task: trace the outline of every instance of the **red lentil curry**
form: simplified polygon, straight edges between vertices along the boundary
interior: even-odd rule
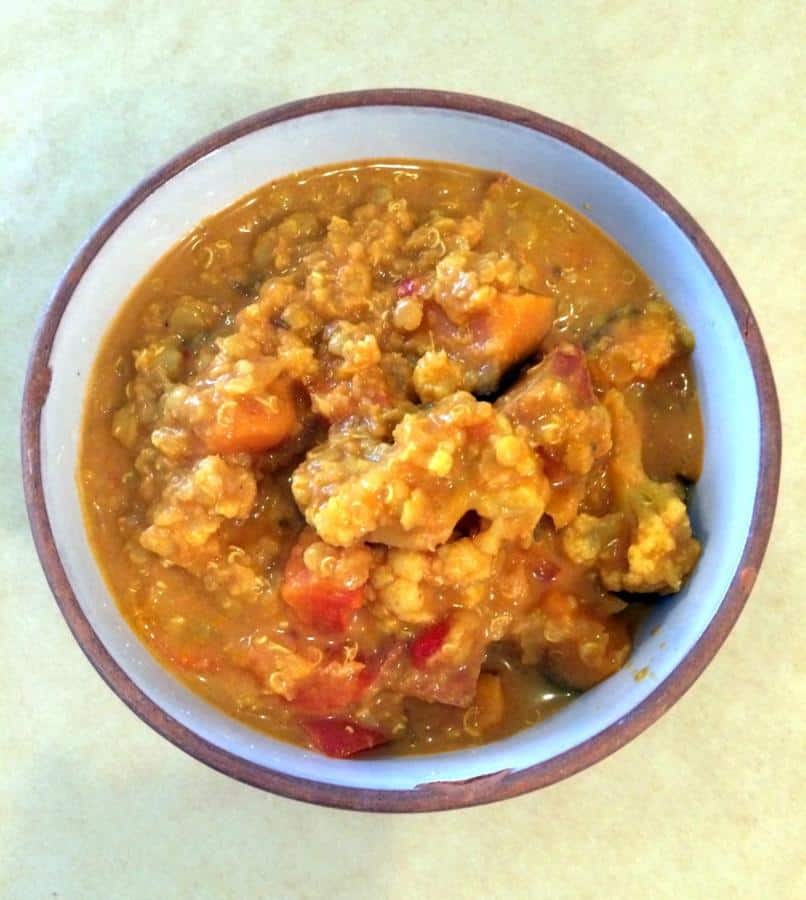
[[[688,522],[685,485],[698,477],[701,454],[700,413],[690,366],[692,336],[636,264],[579,213],[507,176],[444,164],[377,160],[299,174],[271,183],[202,223],[158,262],[130,297],[104,340],[88,392],[79,476],[91,542],[110,587],[128,621],[158,660],[215,706],[273,736],[337,756],[446,750],[494,740],[536,722],[626,665],[642,599],[679,590],[701,552]]]

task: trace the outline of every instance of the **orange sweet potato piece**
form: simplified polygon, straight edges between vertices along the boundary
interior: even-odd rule
[[[223,454],[246,452],[256,453],[268,450],[278,445],[298,431],[300,427],[290,384],[280,383],[274,393],[265,398],[245,396],[233,401],[215,421],[206,434],[206,443],[211,452]]]
[[[507,294],[501,293],[483,318],[483,323],[480,327],[487,340],[487,347],[503,370],[508,366],[519,361],[536,349],[540,341],[550,329],[553,322],[555,307],[553,298],[529,293]]]

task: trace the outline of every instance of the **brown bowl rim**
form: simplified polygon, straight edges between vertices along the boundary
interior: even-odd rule
[[[777,498],[781,451],[780,413],[771,366],[756,320],[732,272],[708,236],[682,206],[648,174],[602,143],[572,127],[518,106],[467,94],[421,89],[378,89],[319,95],[264,110],[234,123],[202,139],[150,174],[95,228],[65,272],[41,318],[27,370],[23,396],[21,439],[24,493],[32,535],[45,575],[68,625],[87,658],[113,691],[148,725],[192,757],[244,783],[287,797],[320,805],[361,811],[420,812],[459,808],[505,799],[560,781],[613,753],[649,726],[682,696],[704,669],[728,635],[748,598],[768,542]],[[505,770],[464,781],[426,783],[409,790],[383,790],[346,787],[294,777],[243,759],[208,742],[167,714],[134,684],[106,650],[84,614],[73,591],[56,548],[45,505],[41,470],[40,419],[50,382],[49,355],[62,316],[84,272],[112,234],[140,203],[160,186],[205,155],[249,133],[283,121],[320,112],[355,107],[388,105],[426,107],[466,112],[517,124],[557,139],[594,158],[632,183],[670,216],[690,240],[720,286],[745,341],[758,395],[761,433],[758,486],[745,547],[730,586],[707,628],[671,674],[644,700],[619,721],[566,752],[520,771]]]

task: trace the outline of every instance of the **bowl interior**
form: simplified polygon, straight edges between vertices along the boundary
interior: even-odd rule
[[[432,781],[460,781],[507,769],[517,771],[553,757],[591,738],[629,713],[664,681],[702,634],[721,603],[737,567],[747,537],[758,480],[760,444],[759,405],[753,375],[739,328],[711,271],[678,225],[637,187],[605,165],[564,142],[528,128],[480,114],[424,107],[366,105],[311,114],[256,130],[212,152],[161,185],[131,212],[98,253],[78,284],[58,328],[50,359],[52,383],[42,416],[42,473],[47,511],[62,562],[85,616],[115,661],[148,697],[187,727],[218,747],[286,774],[349,787],[404,790]],[[704,546],[703,556],[685,589],[657,606],[642,629],[629,666],[539,726],[482,748],[434,756],[366,761],[334,761],[273,740],[233,720],[198,699],[157,664],[125,624],[98,571],[84,535],[75,476],[80,422],[87,381],[97,346],[113,314],[156,259],[195,224],[266,181],[303,168],[371,157],[405,157],[452,161],[506,172],[554,195],[583,212],[619,242],[636,259],[683,316],[698,340],[694,359],[706,429],[704,470],[691,500],[694,527]],[[647,678],[636,679],[635,672],[647,668]]]

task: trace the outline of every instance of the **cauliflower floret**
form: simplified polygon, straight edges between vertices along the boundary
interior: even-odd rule
[[[222,550],[217,533],[226,519],[238,519],[247,517],[254,507],[257,489],[254,474],[247,468],[214,456],[206,456],[190,467],[172,475],[158,501],[150,510],[151,523],[140,535],[141,546],[172,564],[209,579],[211,585],[226,585],[232,593],[243,594],[258,588],[259,578],[249,564],[248,556],[241,551],[231,552],[223,562],[218,560]]]
[[[563,548],[571,560],[585,566],[595,565],[606,588],[616,591],[669,593],[678,591],[699,557],[700,545],[693,536],[686,508],[676,484],[654,482],[645,474],[641,462],[640,434],[634,419],[627,408],[622,394],[611,390],[604,399],[613,423],[614,452],[610,472],[613,489],[620,511],[600,518],[584,514],[577,517],[562,533]]]
[[[245,467],[227,462],[217,455],[201,458],[194,466],[175,475],[166,487],[159,502],[151,510],[151,524],[142,534],[141,543],[144,547],[181,565],[188,567],[182,560],[193,555],[193,549],[200,547],[216,532],[225,518],[242,518],[249,514],[255,501],[256,487],[254,475]]]
[[[344,361],[336,371],[340,379],[349,378],[357,372],[379,365],[381,358],[381,352],[375,336],[364,326],[352,324],[348,322],[338,321],[330,332],[327,348],[329,353]]]
[[[515,435],[509,422],[488,405],[461,391],[429,407],[406,416],[393,432],[393,444],[382,443],[368,436],[336,432],[327,442],[311,451],[292,476],[292,492],[308,522],[328,544],[346,547],[363,540],[408,549],[431,550],[448,540],[461,517],[472,508],[491,523],[490,531],[500,539],[528,541],[544,509],[548,486],[537,458],[524,439]]]
[[[624,574],[621,589],[630,591],[659,592],[679,590],[684,577],[691,571],[700,553],[700,546],[693,537],[686,508],[671,483],[659,484],[648,481],[637,491],[632,503],[637,515],[637,526],[633,541],[628,550],[628,570]],[[611,579],[610,589],[619,589]]]
[[[444,617],[447,609],[461,607],[469,610],[490,596],[491,579],[495,577],[494,565],[503,542],[494,525],[472,537],[460,538],[441,545],[433,551],[385,548],[372,576],[374,600],[370,605],[371,611],[391,631],[400,630],[401,623],[422,624],[436,621]]]
[[[463,382],[464,376],[461,366],[449,357],[443,349],[439,351],[428,351],[418,360],[413,373],[413,384],[418,395],[422,401],[429,402],[442,399],[460,388]]]
[[[418,582],[402,577],[388,579],[387,567],[379,566],[374,582],[377,599],[374,611],[379,618],[383,619],[390,614],[393,621],[405,623],[422,623],[432,621],[436,616],[436,611],[429,606],[425,592]]]
[[[572,523],[561,531],[563,548],[569,559],[581,566],[592,568],[608,546],[613,546],[621,537],[625,531],[623,513],[615,513],[599,517],[583,513],[577,516]]]
[[[612,514],[599,518],[585,514],[580,515],[562,531],[564,552],[576,563],[587,566],[596,565],[603,583],[608,590],[647,593],[655,592],[666,593],[679,591],[684,578],[692,569],[700,553],[699,543],[693,538],[686,509],[673,483],[655,483],[648,479],[642,486],[636,487],[628,499],[629,512]],[[612,555],[612,550],[620,541],[627,551]]]

